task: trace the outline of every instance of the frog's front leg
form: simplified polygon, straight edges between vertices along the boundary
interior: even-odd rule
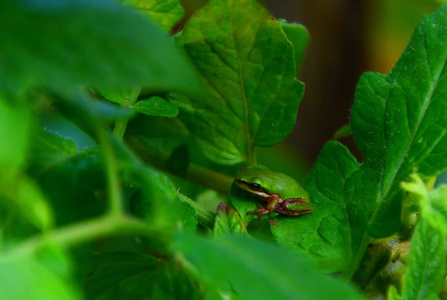
[[[270,213],[271,211],[266,207],[263,207],[259,208],[255,210],[247,212],[247,215],[254,214],[256,214],[257,212],[258,216],[257,219],[260,220],[261,220],[262,216]]]
[[[263,217],[261,216],[277,211],[278,208],[281,204],[282,200],[278,195],[274,194],[273,194],[267,197],[263,198],[262,199],[268,202],[266,206],[258,208],[258,209],[251,211],[247,212],[247,215],[255,213],[259,214],[258,215],[257,219],[259,220]]]
[[[302,197],[297,197],[299,198],[292,198],[283,200],[276,208],[275,211],[281,214],[293,216],[308,214],[312,213],[313,209],[313,206]]]

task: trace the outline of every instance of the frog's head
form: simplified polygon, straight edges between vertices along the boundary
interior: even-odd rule
[[[270,195],[275,194],[279,196],[283,199],[300,197],[308,199],[307,193],[301,185],[294,179],[282,173],[272,171],[261,165],[253,164],[239,170],[235,177],[235,183],[241,188],[248,192],[261,198],[268,198]]]
[[[250,193],[262,198],[267,198],[271,193],[271,188],[270,183],[272,180],[271,176],[273,172],[268,169],[264,166],[256,164],[254,164],[241,169],[240,169],[236,175],[235,179],[235,183],[241,188],[249,192]]]

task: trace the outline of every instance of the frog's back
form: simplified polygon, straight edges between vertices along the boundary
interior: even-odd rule
[[[277,187],[278,191],[277,193],[284,199],[295,198],[302,197],[308,199],[308,195],[305,189],[293,178],[289,176],[282,173],[275,173],[275,177],[277,178]]]

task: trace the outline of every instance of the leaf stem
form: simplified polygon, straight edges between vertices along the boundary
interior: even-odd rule
[[[113,216],[108,215],[97,218],[77,223],[56,229],[37,236],[32,237],[10,249],[6,254],[14,257],[33,254],[46,245],[51,244],[56,244],[66,248],[81,244],[97,238],[114,235],[127,234],[152,236],[159,233],[152,229],[145,223],[137,219],[123,216]]]
[[[123,201],[121,193],[121,187],[119,178],[118,171],[117,161],[108,135],[104,128],[98,128],[98,135],[101,147],[104,157],[108,189],[109,213],[112,215],[118,216],[123,214]]]
[[[114,128],[113,133],[118,139],[123,140],[124,134],[127,127],[128,121],[127,119],[123,119],[117,121]],[[134,88],[129,95],[121,105],[124,108],[135,103],[136,102],[138,97],[141,90],[141,88]]]

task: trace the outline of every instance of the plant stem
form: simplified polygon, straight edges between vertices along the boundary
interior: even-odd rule
[[[113,133],[118,139],[123,140],[124,135],[127,125],[128,121],[127,119],[123,119],[117,121],[114,128]],[[124,108],[135,103],[141,90],[141,88],[134,88],[129,95],[123,102],[120,106]]]
[[[174,175],[192,182],[206,187],[224,194],[228,194],[233,180],[233,178],[221,173],[216,172],[201,166],[194,164],[189,164],[187,171],[178,171],[170,169],[167,165],[166,162],[169,156],[166,152],[156,149],[145,143],[141,137],[132,137],[126,140],[131,147],[137,152],[139,157],[145,162],[159,169],[170,173]]]
[[[100,127],[102,128],[98,128],[98,135],[101,147],[104,157],[108,189],[109,213],[116,216],[123,214],[123,203],[118,172],[118,168],[116,158],[108,135],[104,128]]]
[[[33,237],[25,241],[10,249],[6,254],[14,257],[33,254],[44,246],[50,244],[55,244],[66,248],[87,242],[94,239],[107,236],[124,234],[145,235],[153,235],[157,232],[152,230],[147,224],[137,219],[121,216],[119,217],[106,215],[98,218],[81,222],[56,229],[38,236]]]

